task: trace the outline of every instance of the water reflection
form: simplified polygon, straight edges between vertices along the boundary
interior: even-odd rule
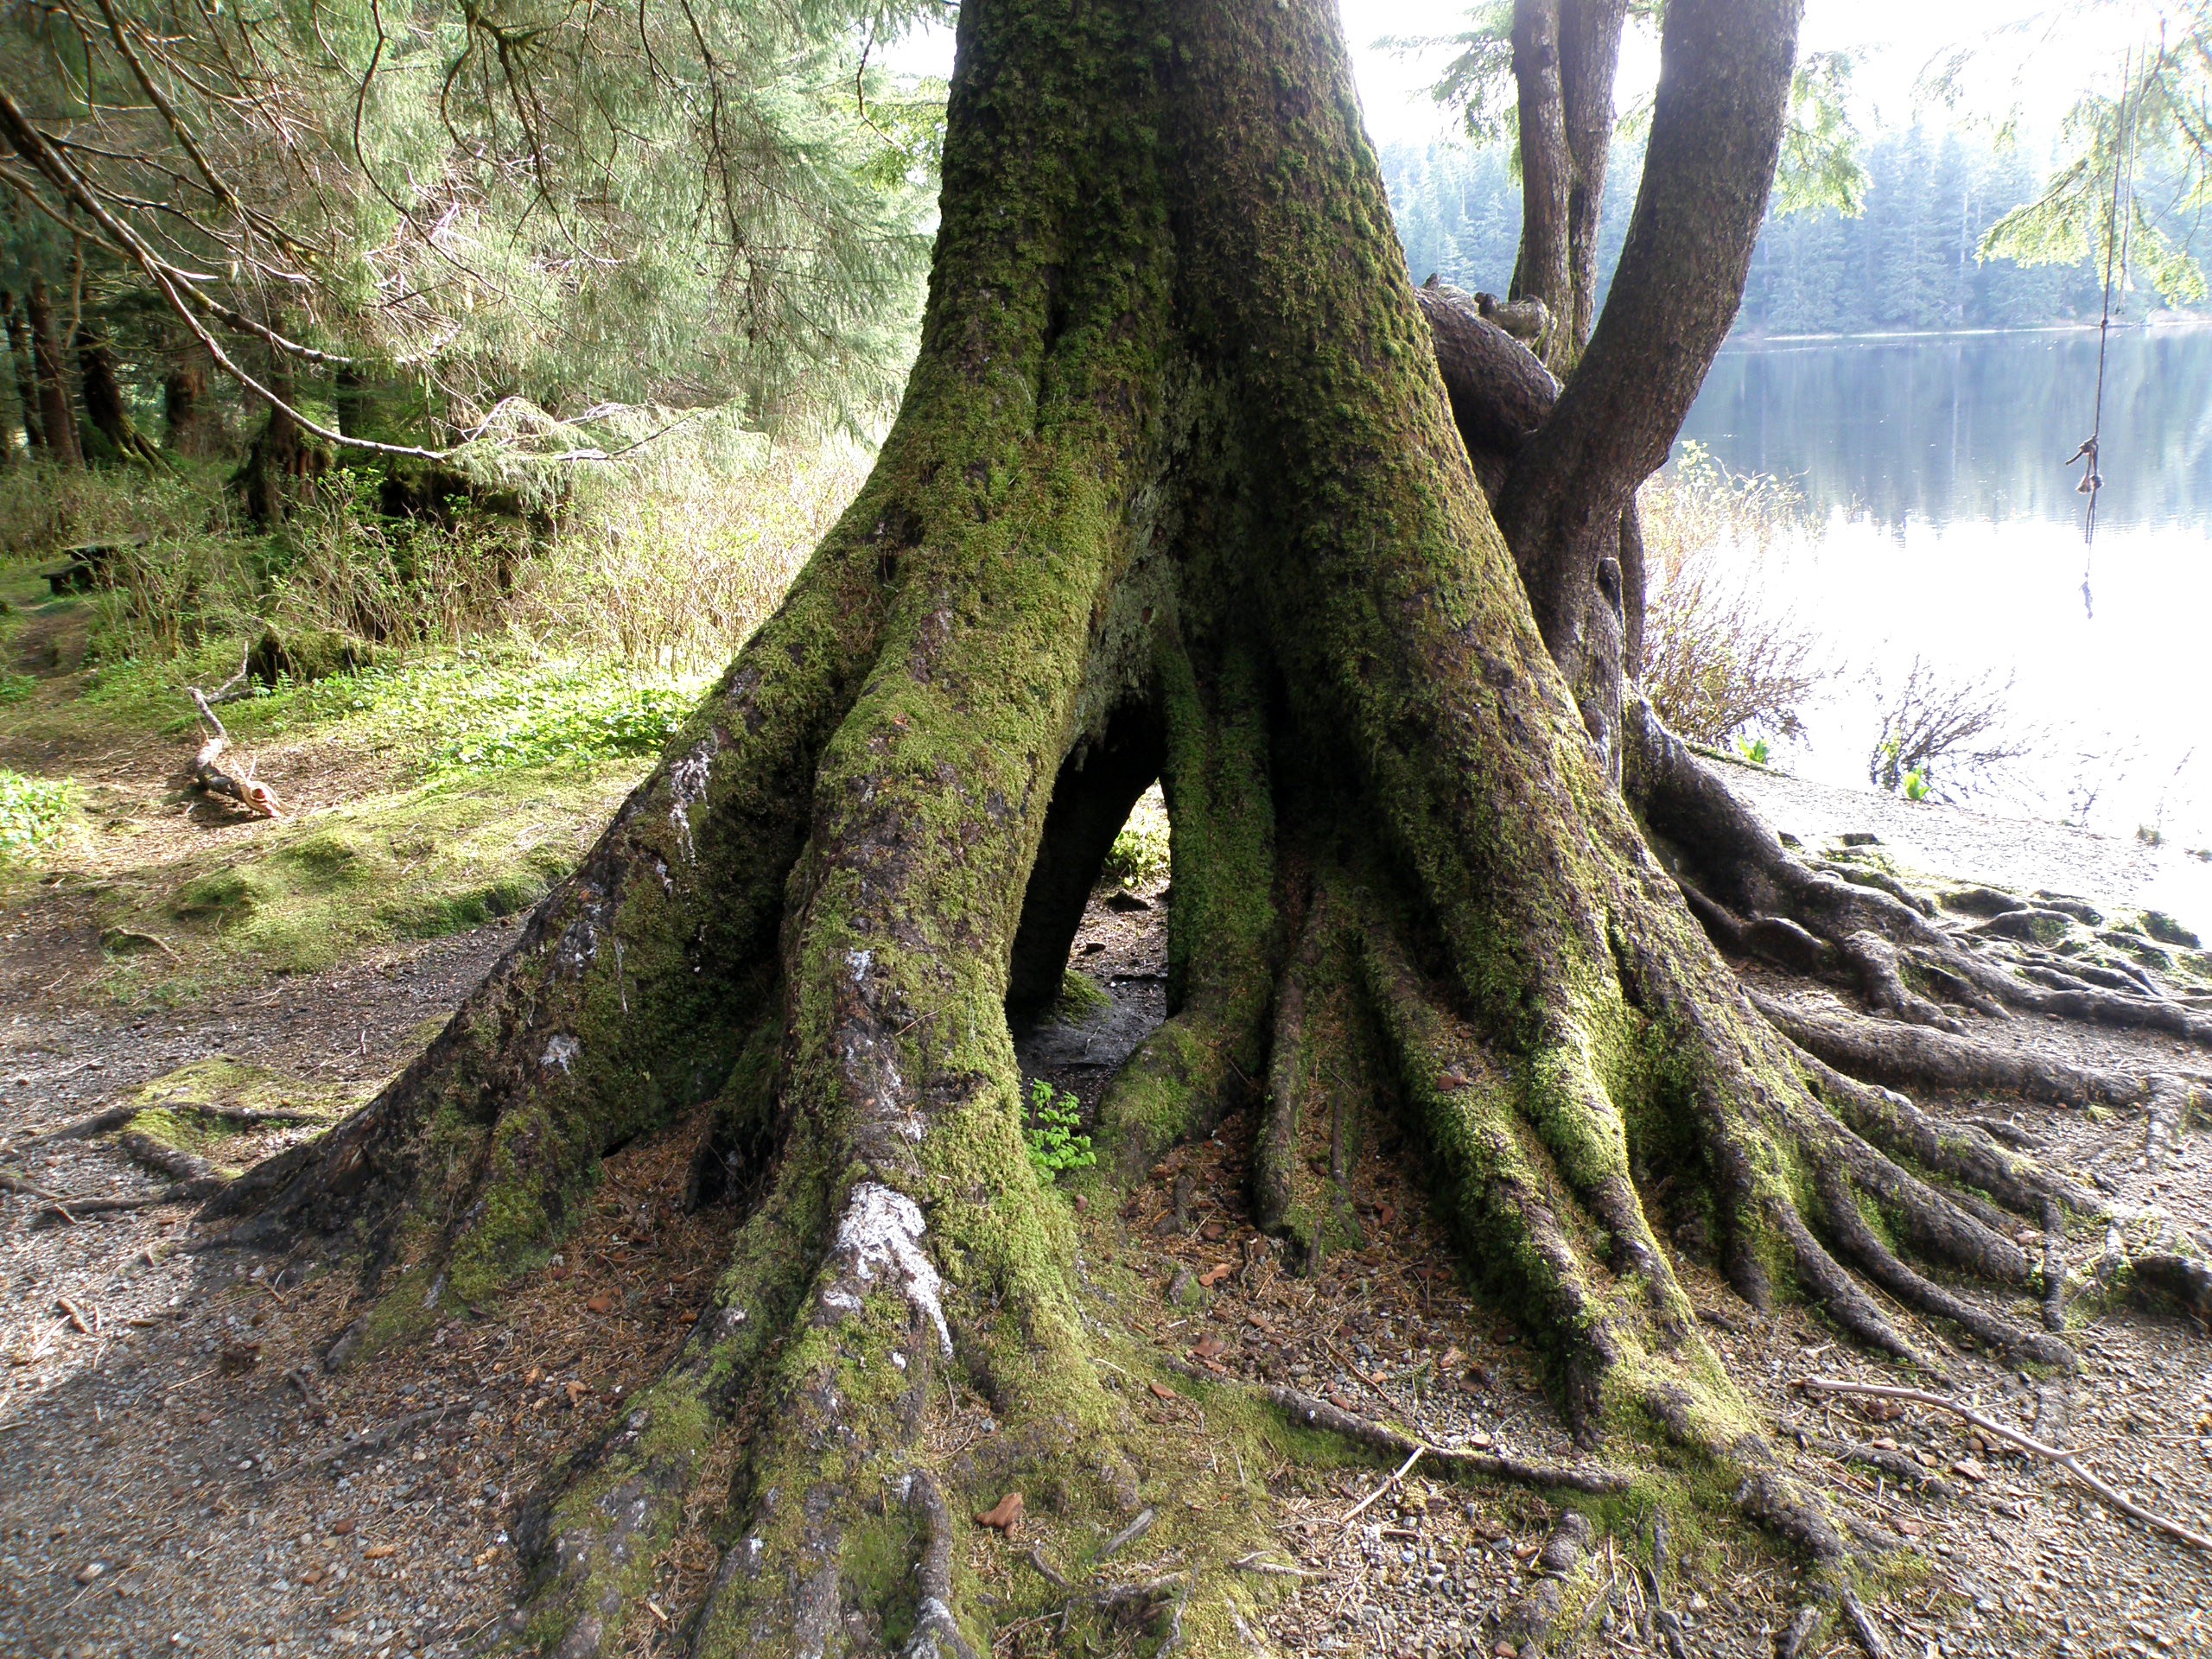
[[[1775,344],[1729,349],[1717,360],[1684,429],[1733,470],[1792,476],[1815,509],[1842,507],[1886,525],[2029,520],[2079,524],[2082,503],[2064,460],[2089,433],[2098,368],[2094,332],[2071,331]],[[2114,330],[2106,367],[2101,529],[2212,525],[2212,326]]]
[[[2064,459],[2088,433],[2095,387],[2096,336],[2082,332],[1796,343],[1732,348],[1720,357],[1684,430],[1732,470],[1793,478],[1808,505],[1807,533],[1746,572],[1764,601],[1816,626],[1847,669],[1809,715],[1809,740],[1784,753],[1790,770],[1826,781],[1866,786],[1866,753],[1879,724],[1876,681],[1896,682],[1915,656],[1953,678],[2013,676],[2012,715],[2044,734],[2037,766],[2012,799],[1982,802],[1987,810],[2027,810],[2126,836],[2154,824],[2183,846],[2212,847],[2212,732],[2204,721],[2205,630],[2212,620],[2212,327],[2116,332],[2107,370],[2103,495],[2094,550],[2080,536],[2082,502]]]

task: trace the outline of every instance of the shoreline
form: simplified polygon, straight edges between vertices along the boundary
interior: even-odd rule
[[[1796,836],[1809,852],[1817,842],[1848,833],[1872,833],[1899,863],[1936,879],[1990,885],[2025,893],[2046,890],[2120,907],[2164,910],[2198,932],[2212,935],[2212,865],[2171,842],[2156,845],[2029,816],[1994,814],[1936,802],[1911,802],[1878,791],[1817,782],[1727,757],[1719,757],[1733,785],[1773,830]]]
[[[1922,330],[1878,331],[1845,334],[1802,334],[1731,336],[1720,348],[1725,353],[1777,346],[1913,342],[1985,339],[2055,334],[2095,334],[2101,327],[2098,321],[2091,320],[2076,322],[2057,322],[2013,327],[1967,327]],[[2145,333],[2212,327],[2212,316],[2168,315],[2113,323],[2114,332]]]

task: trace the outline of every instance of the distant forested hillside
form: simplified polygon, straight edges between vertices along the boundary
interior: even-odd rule
[[[1959,136],[1917,129],[1873,143],[1864,156],[1871,181],[1862,215],[1847,218],[1828,208],[1769,219],[1756,254],[1738,324],[1738,334],[1788,334],[2017,327],[2094,318],[2100,304],[2100,274],[2089,266],[2024,268],[2006,259],[1977,260],[1974,251],[1985,231],[2005,212],[2032,197],[2039,175],[2037,161],[2018,150],[1999,151]],[[1388,148],[1381,157],[1414,280],[1435,273],[1461,287],[1504,293],[1510,280],[1519,230],[1519,192],[1503,149],[1442,143]],[[1638,147],[1619,145],[1602,221],[1600,268],[1610,272],[1623,240],[1643,160]],[[2129,296],[2131,315],[2152,302],[2150,296]]]

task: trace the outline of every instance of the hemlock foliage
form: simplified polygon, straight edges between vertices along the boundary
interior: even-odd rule
[[[41,279],[67,315],[118,341],[125,394],[147,420],[174,360],[204,350],[181,308],[236,365],[349,434],[442,447],[480,435],[543,448],[593,440],[515,416],[533,407],[584,426],[619,406],[730,406],[762,428],[865,420],[896,394],[918,317],[944,89],[882,71],[880,46],[932,9],[929,0],[647,0],[639,7],[579,10],[542,0],[390,4],[387,0],[252,0],[243,7],[171,8],[147,0],[110,0],[79,18],[20,0],[0,8],[0,124],[15,122],[0,188],[0,285],[20,294]],[[308,350],[272,350],[271,333]]]

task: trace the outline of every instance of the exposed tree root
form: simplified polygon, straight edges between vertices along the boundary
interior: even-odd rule
[[[1755,995],[1752,1001],[1767,1020],[1796,1044],[1840,1071],[1865,1079],[1900,1088],[1926,1087],[2006,1094],[2055,1104],[2140,1103],[2152,1087],[2131,1075],[2005,1052],[1926,1026],[1815,1015],[1774,997]]]
[[[2014,1011],[2163,1032],[2212,1047],[2212,1018],[2162,988],[2141,969],[2118,974],[2038,948],[2036,930],[2024,926],[1956,934],[1934,918],[1931,906],[1880,871],[1815,867],[1796,858],[1724,781],[1637,698],[1628,711],[1627,791],[1655,836],[1671,853],[1671,866],[1698,916],[1724,948],[1802,972],[1848,971],[1872,1006],[1916,1024],[1955,1029],[1956,1020],[1909,982],[1915,979],[1953,1002],[1988,1014]],[[2061,927],[2080,918],[2055,909],[2047,914]],[[1891,1062],[1907,1066],[1931,1049]]]
[[[1520,1651],[1531,1647],[1541,1654],[1559,1624],[1566,1606],[1565,1583],[1582,1567],[1592,1537],[1589,1520],[1576,1510],[1567,1510],[1557,1517],[1535,1561],[1538,1575],[1500,1621],[1497,1637]]]
[[[1297,1390],[1280,1386],[1263,1386],[1254,1390],[1292,1420],[1396,1457],[1421,1459],[1459,1473],[1479,1476],[1535,1487],[1603,1495],[1625,1492],[1632,1484],[1631,1477],[1620,1471],[1534,1461],[1509,1455],[1441,1446],[1347,1411]]]
[[[1853,1382],[1839,1379],[1815,1377],[1805,1380],[1808,1391],[1897,1400],[1945,1411],[1974,1425],[1976,1428],[2021,1451],[2058,1466],[2110,1507],[2196,1549],[2212,1552],[2212,1537],[2139,1504],[2085,1468],[2072,1454],[2046,1445],[1957,1401],[1917,1389]]]
[[[1837,1439],[1800,1430],[1792,1432],[1792,1438],[1805,1446],[1840,1459],[1856,1463],[1873,1470],[1904,1487],[1916,1489],[1941,1500],[1957,1497],[1958,1489],[1901,1451]]]
[[[921,1524],[923,1541],[917,1572],[920,1591],[915,1631],[905,1651],[906,1659],[936,1659],[948,1652],[956,1659],[976,1659],[975,1649],[969,1644],[953,1614],[952,1554],[953,1543],[951,1516],[935,1477],[926,1470],[917,1470],[909,1478],[908,1500]]]

